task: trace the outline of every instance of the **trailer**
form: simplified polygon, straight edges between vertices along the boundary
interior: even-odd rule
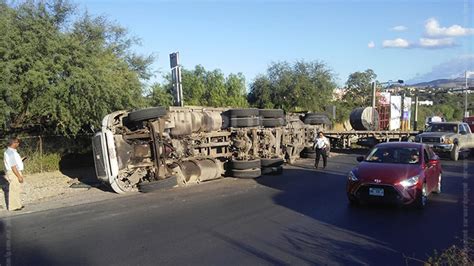
[[[377,131],[358,131],[352,130],[350,131],[329,131],[325,132],[325,136],[330,139],[332,147],[345,149],[350,148],[352,144],[357,144],[362,146],[371,147],[377,144],[382,142],[401,141],[407,141],[411,142],[415,141],[415,136],[420,133],[417,131],[389,131],[385,130]]]

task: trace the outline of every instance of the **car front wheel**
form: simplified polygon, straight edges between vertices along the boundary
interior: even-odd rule
[[[423,183],[422,189],[421,190],[417,192],[417,197],[415,201],[415,207],[419,209],[423,209],[425,207],[427,203],[427,199],[428,195],[426,183]]]
[[[439,176],[437,186],[434,191],[434,193],[439,194],[441,193],[441,182],[442,176],[440,172]]]

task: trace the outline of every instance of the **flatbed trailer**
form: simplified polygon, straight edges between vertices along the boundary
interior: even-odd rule
[[[329,138],[333,147],[338,148],[346,149],[351,147],[351,145],[356,143],[363,146],[373,146],[378,143],[384,142],[399,141],[414,141],[416,135],[420,133],[419,131],[327,131],[324,133],[327,138]]]

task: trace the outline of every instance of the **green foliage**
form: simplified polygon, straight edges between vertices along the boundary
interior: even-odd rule
[[[60,168],[61,155],[59,153],[55,153],[45,154],[42,155],[36,152],[36,153],[31,154],[28,158],[27,162],[25,162],[25,173],[29,174],[34,173],[44,172],[55,171],[59,170]]]
[[[363,72],[355,72],[349,75],[348,79],[346,83],[346,92],[344,95],[342,100],[346,102],[351,108],[358,107],[365,107],[371,105],[371,83],[375,80],[377,76],[373,70],[368,69]]]
[[[330,100],[334,89],[336,86],[332,72],[324,63],[317,61],[310,62],[298,61],[292,65],[287,62],[272,63],[267,70],[267,74],[258,76],[250,86],[250,92],[247,98],[251,105],[260,108],[281,108],[287,111],[323,111],[325,107]]]
[[[75,135],[91,125],[98,126],[104,115],[118,109],[126,109],[143,106],[141,84],[140,80],[150,77],[148,68],[153,58],[136,55],[129,50],[137,41],[127,37],[127,32],[124,28],[109,22],[103,17],[93,17],[88,14],[78,15],[74,14],[74,6],[67,1],[53,0],[51,1],[26,1],[10,7],[4,2],[0,3],[0,78],[0,106],[5,110],[0,116],[0,121],[3,130],[26,128],[39,125],[48,131],[68,135]]]
[[[171,92],[164,88],[161,84],[157,83],[156,83],[151,86],[151,93],[152,94],[147,97],[148,101],[148,105],[153,106],[163,106],[167,107],[172,105],[173,103],[173,98]]]
[[[190,70],[182,69],[182,76],[183,96],[185,105],[192,106],[230,107],[244,107],[248,106],[246,99],[246,93],[245,78],[241,73],[235,74],[231,74],[226,77],[220,70],[206,71],[203,66],[197,65],[194,70]],[[172,89],[171,76],[167,74],[166,78],[167,82],[163,86],[155,85],[153,91],[156,96],[152,96],[156,100],[152,100],[153,104],[164,105],[170,103]]]

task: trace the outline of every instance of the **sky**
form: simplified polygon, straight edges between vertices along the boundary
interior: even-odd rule
[[[378,76],[377,80],[381,82],[403,79],[407,84],[443,78],[462,77],[466,70],[474,71],[474,0],[451,0],[441,1],[407,0],[313,1],[269,0],[265,1],[233,0],[162,1],[142,0],[135,1],[117,0],[76,0],[79,10],[88,12],[93,15],[104,15],[109,19],[127,28],[131,35],[141,40],[141,45],[132,49],[139,54],[155,54],[156,60],[152,66],[155,76],[151,81],[160,81],[163,75],[169,72],[169,54],[176,51],[180,52],[180,64],[188,70],[199,64],[209,70],[220,69],[225,74],[243,72],[248,85],[258,74],[265,74],[270,63],[282,61],[294,62],[298,60],[325,62],[335,75],[337,83],[342,86],[352,72],[373,69]]]

